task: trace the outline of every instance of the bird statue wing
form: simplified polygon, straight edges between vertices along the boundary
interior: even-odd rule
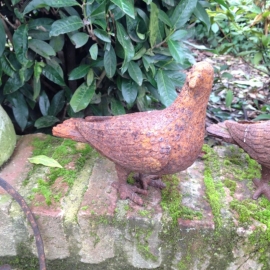
[[[243,123],[239,123],[231,121],[226,121],[226,125],[231,135],[235,142],[249,154],[253,159],[257,160],[261,164],[269,168],[270,162],[270,157],[269,153],[270,149],[270,121],[255,123],[257,122]]]
[[[135,113],[131,115],[126,115],[110,117],[95,117],[97,116],[88,117],[83,121],[78,121],[76,127],[85,140],[104,155],[116,163],[124,167],[130,168],[133,171],[142,171],[146,173],[156,173],[162,169],[168,163],[171,150],[171,146],[166,138],[166,126],[170,120],[165,120],[162,111],[150,111],[152,112],[139,113]]]

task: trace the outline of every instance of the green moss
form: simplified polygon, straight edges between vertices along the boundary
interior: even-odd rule
[[[230,191],[231,196],[233,196],[236,190],[236,188],[237,186],[235,181],[229,179],[225,179],[223,183],[224,183],[224,184]]]
[[[206,189],[206,194],[212,210],[214,218],[215,224],[217,228],[221,227],[222,223],[221,212],[222,203],[221,198],[222,198],[221,194],[225,192],[222,189],[222,184],[220,183],[216,183],[213,178],[213,175],[219,175],[220,169],[220,164],[219,164],[217,155],[212,148],[207,145],[204,145],[202,150],[205,152],[204,159],[205,168],[204,171],[204,181]]]
[[[32,195],[36,193],[43,195],[45,200],[46,204],[50,205],[54,201],[60,201],[63,194],[55,188],[51,188],[57,179],[61,179],[60,181],[67,183],[70,189],[72,187],[76,179],[78,174],[85,164],[87,160],[94,156],[99,156],[88,144],[81,144],[71,140],[67,139],[62,139],[50,136],[46,136],[45,138],[38,138],[34,139],[33,144],[34,148],[33,152],[33,156],[40,155],[45,155],[53,158],[59,162],[64,168],[48,168],[49,171],[46,175],[46,179],[39,179],[37,182],[37,187],[32,189],[33,192],[34,193],[28,197],[33,200],[34,196]],[[28,184],[30,176],[39,170],[43,165],[33,165],[33,168],[29,175],[28,179],[24,180],[24,187]],[[71,167],[69,170],[69,163]]]
[[[177,176],[175,175],[165,175],[162,179],[165,184],[166,184],[166,188],[162,190],[162,196],[161,205],[164,211],[166,211],[172,219],[173,224],[176,225],[178,221],[179,218],[188,219],[192,219],[196,218],[198,219],[202,218],[202,214],[187,207],[182,205],[182,198],[181,194],[179,190],[179,180]]]

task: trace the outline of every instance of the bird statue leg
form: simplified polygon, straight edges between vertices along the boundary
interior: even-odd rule
[[[270,176],[270,169],[262,165],[261,178],[262,179],[254,179],[253,182],[256,186],[257,188],[253,196],[253,199],[257,199],[263,194],[264,194],[266,198],[270,201],[270,188],[269,184]]]
[[[130,186],[132,185],[127,184],[127,179],[130,172],[130,171],[117,164],[115,166],[117,173],[118,178],[118,182],[115,182],[111,185],[114,187],[118,190],[119,194],[121,199],[125,199],[129,198],[130,199],[135,203],[142,206],[143,205],[143,201],[136,193],[147,195],[147,191],[139,188],[135,186]]]
[[[161,189],[165,188],[166,186],[161,180],[160,176],[158,175],[150,175],[139,173],[135,173],[133,177],[136,182],[138,182],[143,189],[146,190],[148,189],[148,186],[150,186]]]

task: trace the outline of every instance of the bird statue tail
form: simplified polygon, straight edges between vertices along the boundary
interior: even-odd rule
[[[226,125],[227,122],[229,122],[230,121],[225,121],[217,124],[213,124],[206,128],[207,131],[209,135],[222,139],[224,142],[231,143],[235,143],[235,142],[231,136],[228,129]]]
[[[71,139],[75,141],[86,143],[87,142],[85,139],[78,130],[77,128],[77,124],[80,122],[85,121],[84,119],[78,118],[71,118],[58,125],[54,127],[52,131],[53,135],[58,137]]]

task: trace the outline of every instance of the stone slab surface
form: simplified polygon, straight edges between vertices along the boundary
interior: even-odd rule
[[[264,232],[268,230],[265,224],[254,219],[241,221],[239,211],[234,210],[231,206],[231,202],[238,200],[243,202],[250,199],[252,192],[250,181],[238,181],[233,195],[227,186],[219,184],[224,180],[225,172],[218,177],[216,173],[213,180],[220,195],[220,225],[218,222],[207,194],[204,178],[205,164],[204,160],[199,159],[188,169],[176,175],[179,180],[179,187],[182,203],[179,207],[185,207],[191,211],[201,212],[201,218],[185,219],[180,217],[177,224],[172,224],[172,220],[166,209],[162,208],[162,196],[160,191],[150,187],[147,196],[142,196],[145,206],[138,206],[128,200],[119,200],[116,190],[112,187],[112,183],[117,180],[114,164],[105,158],[98,156],[91,161],[87,161],[79,173],[72,188],[68,189],[66,183],[58,178],[52,188],[64,191],[60,201],[54,202],[49,206],[43,203],[44,199],[40,193],[31,197],[31,190],[38,178],[46,179],[49,168],[40,165],[39,169],[29,177],[29,173],[33,166],[28,160],[33,150],[32,142],[33,138],[43,139],[45,135],[39,134],[25,136],[20,139],[12,158],[1,171],[0,175],[14,186],[26,199],[36,217],[43,238],[48,265],[48,269],[156,269],[211,269],[232,270],[263,269],[270,260],[269,246],[263,246],[265,254],[263,261],[261,256],[260,243],[253,240],[260,239],[260,234],[251,241],[250,236],[258,232]],[[0,265],[8,263],[18,270],[28,269],[33,260],[36,256],[36,249],[32,231],[24,215],[15,201],[0,188]],[[215,152],[220,160],[226,159],[228,147],[219,147]],[[22,181],[30,177],[30,187],[24,186]],[[224,169],[220,166],[220,173]]]

